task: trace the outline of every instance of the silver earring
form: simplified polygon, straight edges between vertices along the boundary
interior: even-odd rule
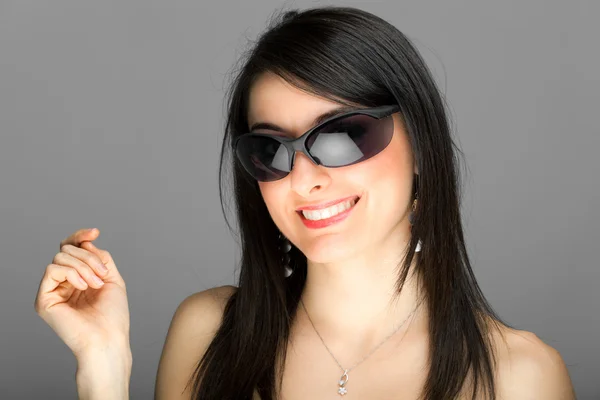
[[[286,237],[279,233],[279,239],[280,243],[279,245],[279,249],[283,254],[281,261],[284,266],[284,275],[287,279],[292,274],[293,270],[289,265],[290,261],[289,251],[291,250],[292,246],[290,241]]]
[[[416,210],[417,203],[417,199],[415,198],[412,204],[411,210],[408,217],[410,225],[412,226],[414,222],[414,217]],[[420,238],[415,249],[415,252],[420,252],[421,250],[422,240],[421,242]]]

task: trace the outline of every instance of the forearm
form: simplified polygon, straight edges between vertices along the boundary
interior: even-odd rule
[[[76,374],[77,391],[80,400],[129,400],[129,386],[132,364],[132,359],[130,349],[116,351],[111,350],[105,351],[96,351],[78,360],[78,366]]]

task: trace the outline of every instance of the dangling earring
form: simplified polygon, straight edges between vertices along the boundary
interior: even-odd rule
[[[414,216],[416,211],[417,199],[415,198],[412,204],[411,209],[408,216],[409,222],[411,226],[414,224],[414,220],[415,216]]]
[[[283,254],[281,261],[284,266],[284,275],[287,279],[292,274],[293,270],[289,265],[290,261],[289,251],[291,250],[292,246],[290,241],[286,237],[279,233],[279,241],[280,243],[278,248]]]
[[[416,209],[417,203],[417,198],[415,198],[412,204],[411,210],[408,217],[410,225],[412,226],[414,222]],[[419,240],[415,249],[415,252],[420,252],[422,243],[420,239]]]

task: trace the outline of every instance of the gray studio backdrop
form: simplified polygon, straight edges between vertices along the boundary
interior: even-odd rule
[[[219,205],[217,187],[218,153],[222,136],[224,83],[234,62],[276,8],[326,4],[317,2],[140,0],[68,1],[0,0],[0,268],[0,399],[76,399],[74,356],[34,311],[33,302],[44,269],[58,251],[60,240],[81,227],[99,227],[98,246],[110,250],[127,283],[132,321],[131,340],[134,359],[131,387],[132,399],[151,399],[159,357],[173,311],[186,296],[213,286],[235,283],[238,246],[227,230]],[[598,1],[388,1],[344,1],[332,4],[358,6],[384,17],[413,39],[431,67],[449,103],[456,137],[465,153],[468,170],[463,207],[468,245],[477,277],[494,308],[513,325],[531,331],[561,352],[572,376],[579,399],[600,399],[600,354],[599,189],[600,58],[598,48],[600,7]]]

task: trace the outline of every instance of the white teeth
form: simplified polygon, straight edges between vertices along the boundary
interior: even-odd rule
[[[342,203],[339,203],[333,206],[320,210],[312,210],[314,211],[304,210],[302,212],[304,217],[310,220],[319,220],[329,218],[338,214],[354,206],[357,200],[353,199]]]

